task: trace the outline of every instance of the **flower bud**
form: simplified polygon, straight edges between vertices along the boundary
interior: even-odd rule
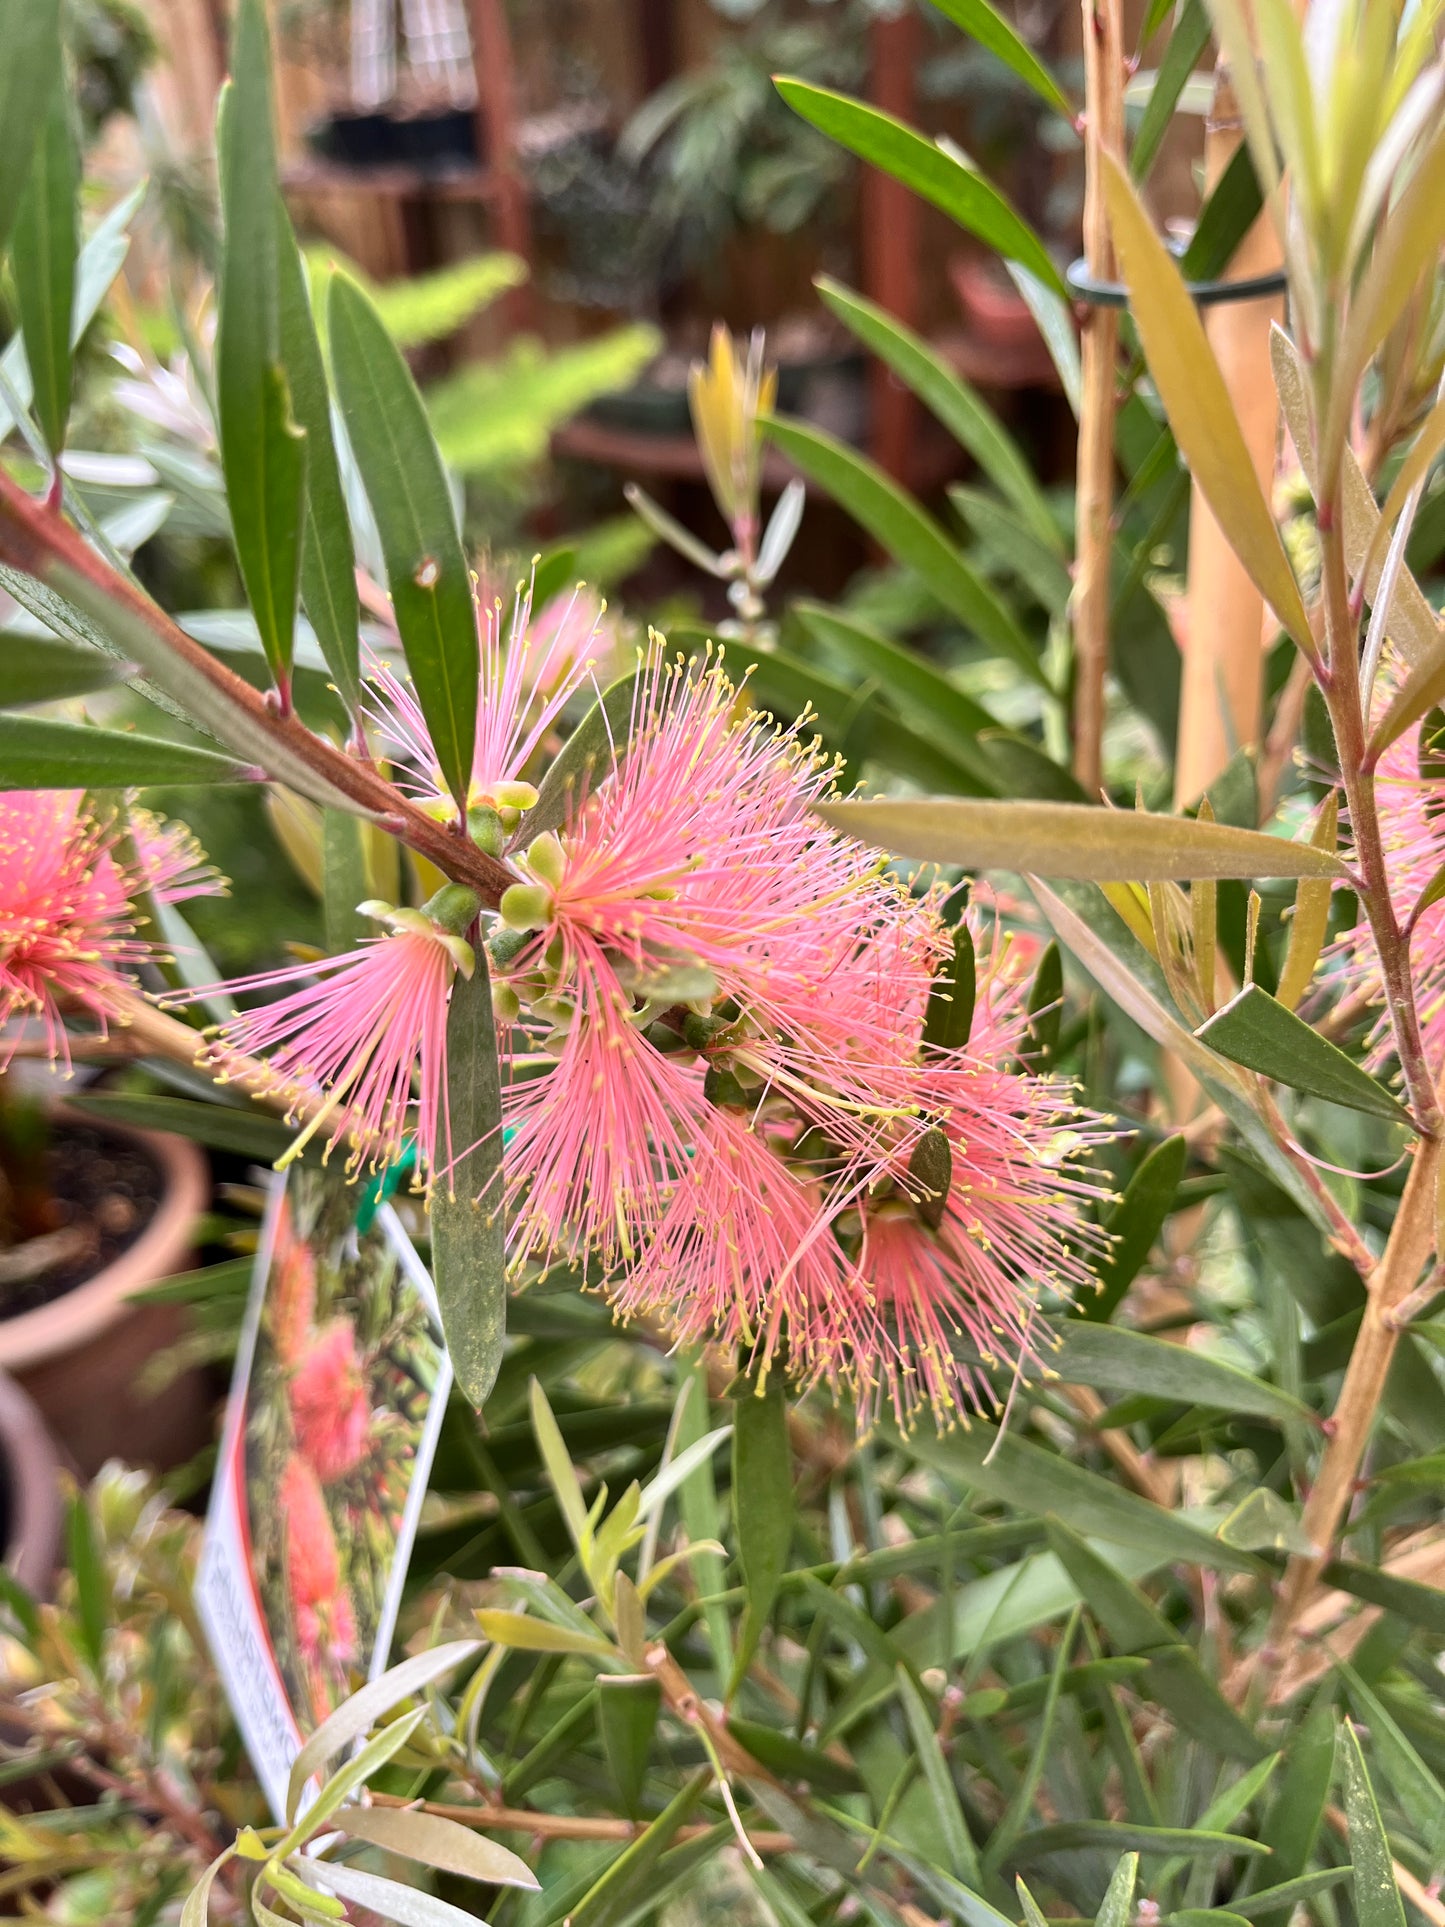
[[[518,931],[529,931],[545,929],[552,919],[552,892],[542,885],[517,884],[511,886],[503,893],[499,905],[499,916],[508,928]]]
[[[472,842],[485,854],[499,859],[503,852],[505,837],[503,818],[496,807],[489,803],[477,803],[470,806],[467,812],[467,831]]]
[[[492,994],[493,1014],[496,1022],[503,1025],[509,1025],[517,1022],[521,1013],[521,1001],[515,989],[508,982],[498,982],[493,985]]]
[[[480,908],[480,899],[476,892],[464,885],[449,883],[440,888],[423,906],[423,913],[442,929],[461,937],[475,920]]]
[[[546,832],[533,840],[526,850],[526,861],[529,869],[544,882],[555,888],[561,884],[565,873],[566,855],[563,845],[555,833]]]

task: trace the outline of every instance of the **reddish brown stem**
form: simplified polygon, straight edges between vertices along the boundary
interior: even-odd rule
[[[166,613],[97,555],[62,517],[31,497],[14,479],[0,470],[0,556],[11,566],[47,582],[57,565],[79,577],[152,631],[173,657],[202,677],[232,707],[244,713],[248,721],[370,815],[393,819],[397,836],[454,880],[471,886],[491,908],[516,878],[506,865],[482,852],[464,835],[426,815],[370,765],[358,761],[308,729],[288,705],[283,711],[187,635]]]

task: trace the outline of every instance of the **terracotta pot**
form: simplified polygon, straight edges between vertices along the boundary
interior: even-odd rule
[[[59,1547],[61,1510],[58,1454],[36,1406],[10,1377],[0,1372],[0,1479],[4,1489],[0,1501],[3,1505],[4,1543],[0,1547],[0,1563],[32,1595],[45,1596],[54,1571]]]
[[[54,1435],[84,1477],[91,1477],[109,1457],[165,1470],[190,1458],[211,1435],[205,1375],[197,1368],[176,1376],[157,1397],[142,1396],[134,1382],[149,1359],[183,1335],[187,1320],[182,1306],[131,1304],[132,1295],[153,1282],[186,1269],[192,1253],[194,1228],[210,1197],[209,1168],[202,1152],[188,1139],[106,1123],[106,1133],[143,1147],[161,1169],[164,1186],[154,1215],[134,1242],[103,1270],[44,1306],[0,1322],[0,1371],[9,1372],[36,1403]]]

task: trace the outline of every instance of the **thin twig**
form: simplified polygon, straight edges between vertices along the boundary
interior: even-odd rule
[[[411,1809],[449,1819],[485,1832],[514,1832],[544,1839],[611,1841],[627,1842],[638,1838],[646,1829],[646,1823],[617,1817],[550,1814],[525,1808],[484,1805],[473,1806],[426,1801],[419,1803],[373,1791],[370,1796],[373,1805]],[[797,1843],[785,1833],[749,1831],[748,1840],[759,1853],[776,1855],[794,1851]],[[681,1825],[674,1837],[680,1841],[702,1838],[714,1830],[704,1822]]]

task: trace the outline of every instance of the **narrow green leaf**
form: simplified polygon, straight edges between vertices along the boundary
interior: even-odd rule
[[[1248,985],[1196,1031],[1195,1036],[1225,1057],[1275,1081],[1323,1099],[1397,1123],[1409,1123],[1409,1113],[1355,1061],[1256,984]]]
[[[255,779],[258,772],[213,751],[167,740],[36,716],[0,714],[0,787],[18,789],[113,788],[244,782]]]
[[[688,1564],[702,1598],[702,1615],[718,1676],[727,1679],[732,1669],[732,1645],[729,1615],[719,1596],[726,1585],[724,1558],[717,1552],[706,1550],[695,1553]],[[714,1474],[712,1453],[701,1454],[679,1487],[678,1508],[688,1542],[696,1548],[720,1541],[724,1529]],[[685,1455],[707,1435],[710,1429],[708,1384],[704,1367],[698,1363],[690,1371],[691,1392],[676,1419],[676,1437],[680,1455]]]
[[[1360,1927],[1406,1927],[1405,1912],[1394,1873],[1393,1856],[1355,1728],[1349,1721],[1344,1721],[1341,1732],[1345,1779],[1345,1804],[1351,1855],[1354,1867],[1354,1895]]]
[[[821,275],[815,283],[825,305],[918,396],[1017,510],[1031,533],[1055,558],[1063,555],[1063,544],[1056,524],[1027,460],[994,412],[932,345],[873,303],[829,277]],[[987,0],[954,0],[955,4],[985,7]]]
[[[1277,1423],[1314,1421],[1310,1408],[1288,1394],[1221,1359],[1123,1327],[1068,1318],[1050,1327],[1060,1338],[1058,1349],[1049,1355],[1048,1364],[1063,1380],[1117,1393],[1137,1393],[1256,1416]]]
[[[296,423],[305,435],[305,510],[300,563],[301,598],[325,660],[348,711],[355,715],[361,701],[359,659],[360,613],[351,527],[332,429],[330,397],[305,270],[283,201],[276,197],[278,231],[276,243],[279,346]]]
[[[913,1753],[929,1794],[942,1845],[948,1856],[947,1872],[974,1889],[983,1884],[977,1853],[934,1722],[919,1687],[906,1667],[899,1665],[895,1672],[895,1686],[906,1720]]]
[[[329,810],[322,812],[322,891],[325,941],[328,952],[335,956],[351,950],[372,927],[356,908],[370,896],[360,821],[353,816]]]
[[[1021,1866],[1052,1854],[1088,1848],[1131,1850],[1140,1854],[1169,1855],[1181,1854],[1191,1858],[1214,1856],[1252,1858],[1264,1856],[1268,1850],[1253,1840],[1229,1833],[1209,1833],[1188,1828],[1150,1827],[1103,1820],[1081,1820],[1045,1826],[1027,1833],[1016,1842],[1009,1858]]]
[[[766,432],[790,459],[822,486],[900,563],[912,569],[952,615],[983,641],[1016,663],[1032,680],[1047,688],[1048,682],[1037,653],[1011,613],[959,556],[957,547],[935,521],[883,471],[857,451],[808,424],[774,417],[766,425]]]
[[[488,1640],[513,1650],[549,1654],[573,1654],[596,1658],[616,1658],[616,1649],[599,1635],[588,1635],[526,1613],[480,1608],[475,1615],[479,1627]]]
[[[691,1816],[711,1781],[711,1775],[705,1771],[695,1774],[648,1828],[618,1856],[568,1913],[569,1927],[618,1927],[643,1895],[647,1895],[659,1858],[676,1837],[679,1829]]]
[[[1065,397],[1076,420],[1080,416],[1082,399],[1082,371],[1080,350],[1071,303],[1054,283],[1047,283],[1018,262],[1005,262],[1010,277],[1029,310],[1048,350]]]
[[[486,1402],[500,1366],[505,1330],[506,1289],[500,1081],[486,950],[478,943],[474,973],[469,981],[459,975],[454,982],[447,1031],[449,1114],[440,1126],[440,1136],[455,1164],[435,1183],[430,1210],[433,1271],[445,1335],[459,1387],[478,1410]]]
[[[986,0],[932,0],[935,6],[966,33],[999,59],[1042,100],[1057,111],[1072,125],[1075,112],[1057,82],[1015,30]]]
[[[1351,1704],[1369,1732],[1372,1753],[1378,1768],[1425,1851],[1429,1865],[1438,1866],[1445,1837],[1445,1789],[1390,1711],[1370,1686],[1344,1660],[1336,1663],[1345,1680]]]
[[[928,1001],[923,1032],[923,1043],[945,1051],[965,1049],[971,1033],[976,997],[976,961],[973,940],[965,923],[960,921],[953,933],[953,952],[949,964],[935,977]]]
[[[412,679],[444,780],[464,814],[474,754],[479,674],[478,616],[445,471],[416,384],[372,304],[356,283],[339,272],[333,277],[328,302],[329,332],[337,396],[381,538],[396,619]]]
[[[125,680],[125,668],[106,654],[49,636],[21,635],[0,635],[0,708],[20,708],[85,695]]]
[[[597,1718],[599,1737],[621,1807],[628,1817],[636,1820],[641,1813],[643,1792],[660,1710],[661,1687],[655,1674],[603,1675],[598,1679]]]
[[[987,1846],[986,1864],[991,1874],[1006,1860],[1009,1849],[1031,1814],[1054,1743],[1055,1727],[1061,1690],[1068,1671],[1068,1661],[1077,1637],[1080,1609],[1076,1608],[1060,1638],[1049,1675],[1038,1731],[1034,1739],[1025,1769]]]
[[[231,1106],[169,1095],[89,1089],[73,1092],[66,1102],[89,1115],[152,1130],[171,1132],[208,1146],[270,1165],[289,1149],[295,1133],[277,1118]]]
[[[1127,1927],[1133,1913],[1134,1898],[1138,1872],[1138,1852],[1130,1852],[1122,1855],[1115,1868],[1099,1910],[1095,1918],[1095,1927]]]
[[[1029,269],[1046,287],[1062,295],[1064,287],[1052,260],[1037,235],[992,184],[934,142],[897,119],[853,98],[796,79],[779,77],[774,85],[790,107],[831,139],[920,194],[999,253]]]
[[[1181,272],[1188,280],[1203,281],[1221,277],[1243,238],[1262,211],[1263,199],[1248,142],[1242,142],[1206,201],[1180,263]]]
[[[986,560],[999,562],[1012,574],[1017,585],[1052,615],[1063,617],[1073,588],[1068,565],[1057,542],[1045,542],[1022,515],[983,489],[952,483],[947,490],[950,503],[984,548]]]
[[[1079,1315],[1091,1322],[1108,1322],[1150,1254],[1171,1211],[1188,1159],[1188,1144],[1183,1135],[1177,1135],[1152,1148],[1131,1175],[1124,1192],[1104,1222],[1111,1241],[1108,1255],[1097,1265],[1098,1295],[1080,1302]]]
[[[309,1779],[338,1753],[346,1750],[393,1708],[443,1678],[480,1650],[480,1641],[469,1639],[449,1642],[406,1659],[354,1693],[322,1721],[305,1742],[292,1765],[288,1784],[287,1820],[294,1821],[300,1796]]]
[[[66,1513],[66,1561],[74,1583],[80,1647],[91,1666],[98,1674],[103,1664],[110,1589],[85,1494],[77,1492],[70,1497]]]
[[[747,1610],[733,1670],[733,1691],[740,1681],[771,1614],[785,1566],[794,1528],[793,1463],[787,1427],[786,1388],[781,1374],[774,1371],[760,1387],[747,1380],[740,1384],[733,1402],[732,1475],[735,1537],[747,1595]]]
[[[1063,976],[1061,954],[1056,940],[1050,940],[1042,953],[1029,991],[1026,1008],[1028,1031],[1022,1048],[1023,1054],[1030,1067],[1037,1070],[1049,1068],[1057,1051],[1062,1021]]]
[[[1268,1918],[1280,1913],[1292,1914],[1295,1908],[1352,1875],[1352,1865],[1318,1870],[1261,1890],[1251,1895],[1234,1897],[1231,1904],[1234,1912],[1250,1922]]]
[[[0,67],[0,251],[9,240],[34,155],[55,96],[62,90],[61,0],[0,0],[0,45],[5,51]]]
[[[1438,126],[1416,157],[1413,171],[1379,227],[1372,254],[1349,304],[1339,347],[1339,390],[1353,393],[1357,381],[1401,313],[1422,275],[1436,262],[1445,239],[1445,197],[1438,193],[1438,182],[1445,165],[1445,126]]]
[[[729,1731],[760,1765],[780,1779],[790,1782],[801,1782],[820,1792],[857,1793],[861,1786],[858,1769],[848,1762],[777,1729],[730,1713],[728,1723]]]
[[[1251,460],[1213,352],[1183,280],[1116,160],[1104,155],[1104,183],[1114,238],[1148,364],[1178,443],[1196,481],[1237,556],[1300,650],[1313,655],[1314,646],[1300,591]]]
[[[300,568],[306,459],[305,436],[293,422],[280,333],[277,203],[278,184],[269,33],[261,0],[243,0],[236,14],[231,57],[232,78],[223,102],[218,131],[218,154],[225,241],[219,290],[216,359],[217,414],[227,498],[237,556],[248,598],[277,687],[289,689]]]
[[[1173,118],[1177,101],[1210,40],[1210,21],[1202,0],[1187,0],[1175,22],[1143,114],[1135,134],[1129,157],[1130,174],[1137,183],[1146,179]]]
[[[1398,1577],[1375,1568],[1344,1560],[1332,1560],[1320,1576],[1325,1584],[1336,1587],[1398,1616],[1428,1631],[1434,1638],[1445,1639],[1445,1592],[1437,1587]]]
[[[884,637],[870,626],[806,599],[795,604],[792,611],[812,637],[824,647],[836,651],[865,676],[878,683],[908,722],[977,776],[990,792],[999,789],[997,775],[982,737],[998,730],[998,722],[988,711],[956,687],[940,671],[915,652]]]
[[[938,1436],[922,1429],[897,1443],[911,1456],[982,1493],[1039,1519],[1057,1516],[1089,1536],[1166,1558],[1229,1570],[1257,1570],[1257,1562],[1221,1542],[1180,1515],[1169,1512],[1093,1472],[1010,1432],[1000,1436],[995,1428],[977,1420],[968,1431]]]
[[[1057,1519],[1048,1520],[1049,1544],[1116,1649],[1145,1655],[1150,1665],[1143,1691],[1170,1711],[1182,1729],[1219,1754],[1253,1763],[1267,1750],[1206,1674],[1191,1649],[1180,1644],[1177,1632],[1137,1588],[1112,1568],[1085,1540]]]
[[[15,226],[12,264],[23,339],[32,382],[34,408],[52,458],[57,460],[64,447],[72,395],[72,331],[79,238],[78,209],[80,158],[70,105],[65,90],[56,87],[35,152]]]
[[[819,804],[818,813],[836,829],[911,857],[978,870],[996,869],[1076,880],[1150,882],[1224,877],[1341,876],[1346,869],[1336,856],[1303,843],[1194,819],[1065,803],[961,798],[925,798]]]
[[[528,842],[542,833],[562,828],[581,794],[610,770],[614,758],[624,750],[630,735],[638,675],[636,671],[611,683],[585,715],[547,769],[538,788],[537,803],[525,814],[521,835]]]

